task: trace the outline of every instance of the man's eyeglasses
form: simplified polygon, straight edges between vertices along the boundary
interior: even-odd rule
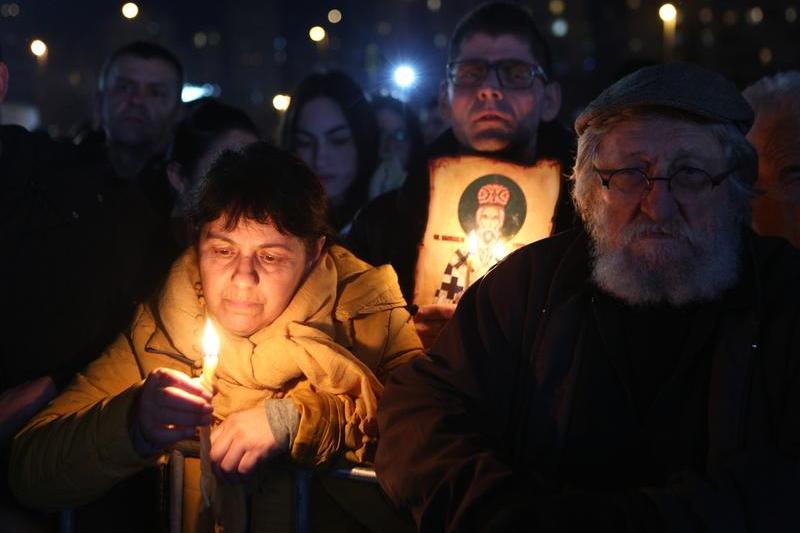
[[[737,169],[734,168],[713,176],[704,170],[691,167],[680,167],[667,177],[659,177],[649,176],[644,170],[637,168],[628,168],[609,170],[595,168],[595,172],[600,176],[603,187],[627,200],[641,200],[652,188],[656,181],[666,181],[668,189],[678,201],[683,202],[695,201],[720,184]]]
[[[471,88],[481,86],[491,71],[496,71],[500,87],[508,89],[527,89],[532,87],[536,77],[540,78],[544,83],[548,83],[548,78],[541,66],[518,60],[511,59],[492,62],[476,59],[465,60],[452,62],[447,65],[447,78],[454,86]]]

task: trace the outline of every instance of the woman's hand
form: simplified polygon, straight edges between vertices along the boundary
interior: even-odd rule
[[[141,455],[150,455],[154,452],[162,450],[178,441],[195,436],[196,427],[210,425],[212,418],[211,394],[198,381],[179,371],[166,368],[159,368],[152,371],[147,377],[141,390],[134,414],[133,423],[137,425],[133,431],[138,430],[145,443],[137,443],[134,438],[134,446]]]
[[[281,453],[282,451],[274,436],[268,421],[265,405],[261,404],[255,407],[232,414],[218,426],[212,430],[210,458],[216,475],[227,483],[241,483],[247,481],[255,471],[258,464],[263,461]]]

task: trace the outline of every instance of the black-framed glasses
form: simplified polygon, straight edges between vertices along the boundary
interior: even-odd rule
[[[495,71],[501,87],[509,89],[527,89],[532,87],[536,77],[540,78],[544,83],[548,83],[548,77],[541,66],[514,59],[501,60],[494,62],[478,59],[469,59],[447,63],[447,78],[455,87],[477,87],[484,83],[491,71]]]
[[[648,175],[645,171],[639,168],[627,168],[606,170],[595,167],[595,171],[600,177],[603,186],[610,191],[627,199],[641,199],[650,191],[656,181],[665,181],[670,192],[680,201],[694,201],[722,183],[725,179],[738,169],[733,168],[716,175],[711,175],[705,170],[692,167],[680,167],[666,177],[657,177]]]

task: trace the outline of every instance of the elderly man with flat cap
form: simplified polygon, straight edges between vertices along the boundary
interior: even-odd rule
[[[757,236],[748,230],[757,159],[745,137],[754,115],[733,84],[713,72],[685,63],[648,67],[623,78],[604,92],[577,118],[578,146],[574,198],[586,228],[562,233],[516,251],[465,293],[453,318],[426,357],[393,374],[378,411],[381,436],[376,465],[381,484],[394,503],[410,509],[421,531],[720,531],[800,531],[800,415],[800,255],[783,240]]]

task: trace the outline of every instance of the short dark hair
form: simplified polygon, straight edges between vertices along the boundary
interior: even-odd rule
[[[258,129],[248,115],[241,109],[225,104],[214,98],[205,98],[193,103],[188,116],[178,124],[172,143],[169,149],[167,160],[179,163],[184,176],[191,176],[196,172],[198,162],[208,151],[213,143],[224,134],[234,130],[241,130],[251,133],[256,137],[260,136]]]
[[[281,233],[296,236],[304,242],[307,251],[312,252],[319,237],[330,235],[327,220],[327,198],[320,180],[301,160],[289,152],[264,142],[257,142],[237,151],[224,151],[211,167],[200,186],[192,217],[198,240],[202,226],[225,215],[225,229],[234,229],[242,218],[250,219],[262,224],[271,223]]]
[[[302,80],[291,94],[291,101],[281,126],[280,141],[282,147],[295,152],[295,135],[300,112],[307,103],[319,97],[328,97],[339,105],[351,130],[356,147],[358,168],[355,180],[347,194],[342,214],[346,220],[338,221],[343,224],[349,222],[350,218],[367,200],[370,180],[379,162],[380,133],[375,111],[361,88],[351,77],[340,71],[335,70],[325,72],[313,73]]]
[[[103,64],[98,82],[98,86],[101,91],[105,89],[107,77],[115,61],[124,56],[131,56],[143,59],[159,59],[169,64],[175,71],[177,79],[177,96],[179,100],[184,81],[184,73],[182,65],[175,55],[163,46],[149,41],[136,41],[116,49]]]
[[[550,48],[536,25],[531,12],[522,6],[502,1],[495,1],[480,5],[468,13],[458,22],[450,40],[448,60],[453,61],[458,58],[463,41],[478,33],[485,33],[493,37],[508,34],[514,35],[527,42],[534,57],[538,60],[548,77],[552,77],[552,61]]]

